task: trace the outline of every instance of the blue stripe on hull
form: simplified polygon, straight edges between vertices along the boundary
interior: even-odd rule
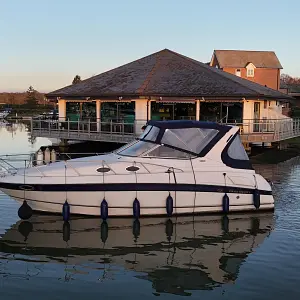
[[[35,184],[31,185],[27,184],[7,183],[0,182],[0,189],[21,190],[33,191],[54,192],[61,192],[66,191],[71,192],[104,191],[150,191],[148,192],[157,191],[166,191],[189,192],[208,192],[225,193],[252,194],[254,191],[254,189],[248,188],[214,185],[196,184],[178,184],[170,183],[172,184],[160,183],[112,183],[106,184],[96,183],[74,184]],[[272,191],[263,190],[259,190],[261,195],[272,195]]]

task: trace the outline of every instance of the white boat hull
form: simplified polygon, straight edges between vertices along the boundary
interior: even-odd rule
[[[101,204],[104,198],[108,206],[108,216],[133,216],[133,204],[135,199],[139,200],[140,216],[154,216],[172,214],[192,214],[228,211],[228,198],[223,206],[225,193],[229,198],[229,212],[240,211],[248,211],[274,208],[274,201],[270,184],[261,176],[255,173],[249,161],[245,159],[247,155],[240,141],[236,139],[238,127],[226,127],[218,125],[213,125],[226,132],[220,140],[211,141],[216,145],[210,149],[203,153],[198,148],[199,156],[191,157],[182,156],[182,151],[177,150],[180,154],[164,154],[165,148],[161,143],[135,142],[116,152],[103,155],[85,158],[72,159],[62,162],[48,163],[25,169],[18,169],[15,173],[0,180],[0,190],[22,203],[25,199],[33,210],[57,213],[62,213],[63,204],[67,201],[70,207],[70,214],[77,214],[99,216],[101,212]],[[150,151],[147,147],[156,150],[162,148],[162,153],[149,156],[134,152],[136,156],[128,156],[125,151]],[[199,129],[190,132],[201,133],[189,141],[199,141],[199,148],[202,142],[201,138],[207,134]],[[209,123],[199,123],[202,127],[213,126]],[[181,136],[187,135],[188,131],[184,131]],[[172,197],[171,201],[167,201],[168,195]],[[164,126],[169,126],[167,121]],[[167,137],[170,131],[166,131]],[[174,150],[171,145],[169,149]],[[161,133],[166,132],[162,129]]]
[[[66,199],[70,206],[70,213],[82,215],[100,216],[100,209],[101,203],[104,197],[104,192],[48,192],[26,191],[24,196],[24,191],[18,190],[9,190],[3,189],[3,192],[9,195],[20,203],[21,206],[25,198],[30,207],[35,211],[55,213],[62,213],[62,207]],[[108,204],[108,217],[123,216],[133,216],[133,202],[136,196],[139,201],[141,208],[140,212],[141,216],[145,216],[166,215],[166,199],[169,195],[169,191],[135,192],[105,192],[105,198]],[[224,193],[202,192],[175,192],[170,192],[174,202],[173,215],[209,213],[223,212],[222,203]],[[252,211],[256,209],[253,203],[253,194],[228,193],[230,203],[229,208],[230,212],[247,211]],[[272,210],[274,207],[274,200],[272,195],[260,195],[260,205],[259,210]],[[190,198],[195,198],[195,202],[187,201]]]

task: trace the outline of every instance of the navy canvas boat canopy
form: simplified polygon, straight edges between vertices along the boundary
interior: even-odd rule
[[[231,126],[221,125],[217,123],[210,122],[190,121],[178,121],[149,121],[144,133],[139,137],[139,141],[128,147],[124,148],[117,154],[131,156],[138,156],[174,158],[187,158],[205,155],[227,131],[231,129]]]

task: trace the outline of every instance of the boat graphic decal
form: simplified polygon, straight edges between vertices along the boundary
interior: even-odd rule
[[[29,186],[11,183],[0,182],[0,188],[4,189],[19,190],[23,190],[27,187],[32,187],[32,190],[46,192],[54,192],[67,191],[71,192],[102,191],[110,192],[108,191],[142,191],[146,192],[161,191],[192,192],[206,192],[223,193],[226,191],[227,193],[246,194],[254,194],[254,188],[248,188],[229,186],[198,184],[162,183],[104,183],[106,184],[98,183],[86,183],[82,184],[78,183],[70,184],[33,184]],[[261,195],[272,195],[272,190],[259,190]]]

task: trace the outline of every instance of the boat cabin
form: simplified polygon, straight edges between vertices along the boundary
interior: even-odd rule
[[[204,157],[214,148],[218,148],[223,163],[228,167],[242,169],[252,169],[249,159],[240,139],[239,128],[235,126],[222,125],[217,123],[197,121],[149,121],[148,125],[141,136],[131,143],[117,150],[117,154],[123,156],[152,158],[175,159],[193,159],[199,157]],[[223,141],[221,145],[219,143],[220,139]]]

